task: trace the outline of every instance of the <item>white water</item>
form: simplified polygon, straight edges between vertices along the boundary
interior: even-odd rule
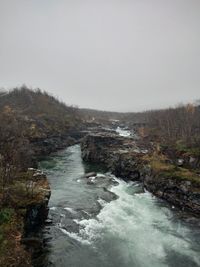
[[[123,257],[123,262],[128,266],[141,266],[164,267],[168,266],[168,254],[171,251],[178,256],[181,255],[186,256],[194,263],[199,266],[200,264],[200,254],[192,250],[191,242],[190,238],[191,234],[190,230],[179,223],[174,223],[172,219],[172,215],[169,209],[158,205],[157,200],[149,193],[133,193],[137,190],[138,184],[128,184],[121,180],[117,180],[120,185],[113,187],[111,191],[118,195],[119,199],[106,204],[103,202],[103,208],[96,219],[84,220],[79,220],[80,230],[78,235],[72,237],[83,243],[88,243],[98,249],[99,242],[106,246],[112,246],[112,250],[115,250],[115,253],[120,253],[120,257]]]
[[[122,129],[121,127],[117,127],[116,131],[120,136],[125,137],[130,137],[131,136],[131,132],[127,130]]]
[[[196,224],[192,224],[183,221],[178,217],[179,213],[176,209],[172,210],[166,203],[152,196],[150,193],[142,191],[141,185],[134,183],[127,183],[113,177],[119,184],[111,187],[110,190],[118,196],[118,198],[108,203],[101,196],[102,188],[94,184],[87,185],[87,180],[83,180],[84,167],[80,157],[80,146],[74,146],[43,163],[43,169],[48,171],[48,176],[51,183],[52,193],[50,204],[50,218],[54,223],[45,229],[45,237],[47,238],[49,251],[46,256],[45,262],[35,267],[64,267],[68,266],[73,267],[195,267],[200,266],[200,230]],[[99,212],[99,206],[102,208]]]

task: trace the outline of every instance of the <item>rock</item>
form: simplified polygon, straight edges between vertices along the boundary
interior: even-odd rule
[[[182,177],[177,176],[177,170],[181,167],[185,168],[187,166],[197,168],[200,166],[200,159],[189,158],[189,156],[179,155],[180,158],[169,158],[167,163],[167,159],[160,163],[174,165],[174,171],[171,172],[160,169],[160,170],[153,169],[150,161],[153,153],[155,150],[153,143],[149,143],[148,145],[142,141],[131,138],[123,138],[111,133],[89,133],[81,142],[82,157],[84,161],[95,163],[103,163],[106,169],[116,176],[122,178],[126,181],[141,181],[143,185],[148,191],[176,206],[183,210],[188,210],[200,215],[200,183],[196,180],[185,177],[186,171]],[[97,187],[104,186],[106,187],[112,184],[109,179],[105,179],[105,181],[99,181],[104,179],[98,179],[98,175],[95,180],[94,179],[87,182],[94,185]],[[87,177],[89,178],[95,175],[91,174]]]
[[[40,172],[37,172],[33,174],[33,176],[35,179],[39,179],[46,178],[46,175],[45,174]]]
[[[37,159],[41,157],[43,157],[50,154],[51,153],[75,144],[77,144],[78,140],[84,136],[85,134],[80,131],[79,129],[72,131],[72,130],[67,133],[63,134],[53,135],[51,134],[38,137],[34,137],[30,138],[31,151],[33,152],[32,158],[32,166],[37,167]]]
[[[103,190],[105,191],[102,191],[101,195],[100,193],[100,198],[107,202],[112,202],[110,201],[115,200],[119,197],[117,195],[110,191],[106,189]]]
[[[48,212],[48,200],[42,203],[38,204],[34,204],[28,206],[27,209],[25,221],[25,231],[27,232],[31,232],[38,227],[44,225],[46,218],[47,220]]]
[[[184,159],[178,159],[177,161],[177,165],[181,167],[181,165],[182,167],[184,163]]]
[[[34,172],[38,170],[35,168],[28,168],[28,171]]]
[[[89,177],[87,181],[87,184],[95,184],[95,177]]]
[[[155,195],[163,199],[167,200],[167,201],[175,206],[177,206],[182,210],[187,210],[200,215],[200,193],[197,193],[200,189],[198,185],[192,184],[192,181],[181,181],[180,178],[174,179],[176,178],[170,177],[166,178],[161,176],[160,174],[153,174],[150,176],[148,176],[144,178],[144,185],[147,190],[151,192]]]
[[[21,241],[21,243],[25,245],[28,249],[34,250],[34,252],[39,251],[43,248],[43,240],[37,237],[25,237],[27,238],[22,238]]]
[[[28,180],[26,186],[32,196],[32,201],[27,203],[25,202],[23,207],[24,209],[24,223],[25,233],[28,233],[33,231],[38,227],[42,226],[47,218],[48,213],[49,209],[48,208],[48,204],[51,194],[50,186],[46,176],[43,172],[37,169],[29,168],[28,171],[28,176],[30,180]],[[39,197],[35,197],[33,194],[34,191],[36,191],[39,193]]]
[[[45,224],[49,224],[47,225],[52,224],[52,219],[46,219],[45,222]]]
[[[195,158],[190,156],[189,161],[190,164],[194,163],[196,160]]]
[[[140,152],[135,153],[134,150],[137,146],[133,138],[124,138],[112,133],[91,133],[86,136],[82,141],[81,145],[82,155],[83,160],[94,163],[103,163],[106,169],[107,169],[117,176],[126,180],[140,180],[140,174],[137,169],[137,161],[135,156],[136,154],[138,159],[140,155],[144,153]],[[137,151],[144,150],[138,148]]]
[[[85,178],[96,177],[97,175],[97,173],[95,172],[88,172],[90,173],[86,173],[84,176]]]

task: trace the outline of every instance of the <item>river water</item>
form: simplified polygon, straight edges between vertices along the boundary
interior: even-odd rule
[[[43,235],[45,242],[44,250],[36,262],[34,267],[156,267],[163,267],[167,266],[174,267],[193,267],[200,266],[200,228],[196,221],[191,221],[180,219],[180,214],[176,209],[172,209],[164,202],[154,197],[149,192],[144,192],[139,183],[126,183],[109,174],[105,174],[102,166],[92,165],[84,165],[81,159],[80,145],[75,145],[57,153],[47,158],[41,162],[40,166],[47,175],[51,184],[52,193],[49,205],[50,209],[47,224],[43,231]],[[87,171],[98,171],[98,177],[89,183],[83,176]]]

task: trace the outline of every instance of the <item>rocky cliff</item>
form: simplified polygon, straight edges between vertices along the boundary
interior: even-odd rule
[[[118,177],[120,177],[126,180],[136,180],[142,182],[145,188],[153,194],[166,200],[172,204],[178,206],[182,209],[186,209],[196,214],[200,214],[200,176],[198,170],[184,168],[175,164],[173,160],[164,155],[157,149],[155,144],[151,143],[147,143],[142,140],[136,140],[132,138],[124,138],[114,134],[106,133],[89,133],[83,140],[81,145],[82,151],[82,157],[84,161],[97,162],[103,163],[107,168],[110,171]]]
[[[0,266],[5,267],[11,266],[16,267],[27,267],[32,266],[31,257],[34,249],[32,240],[37,240],[37,245],[42,242],[31,235],[37,227],[41,226],[44,224],[48,214],[48,203],[51,193],[49,184],[46,176],[40,171],[36,169],[30,169],[26,172],[22,173],[18,175],[13,183],[9,188],[9,197],[6,206],[1,206],[0,217]]]

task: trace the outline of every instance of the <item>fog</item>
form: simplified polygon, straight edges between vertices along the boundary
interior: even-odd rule
[[[149,109],[162,108],[184,102],[192,101],[200,98],[200,0],[194,0],[16,0],[0,0],[0,86],[7,89],[24,84],[33,88],[38,87],[51,93],[69,104],[75,104],[81,107],[120,111],[139,111]]]

